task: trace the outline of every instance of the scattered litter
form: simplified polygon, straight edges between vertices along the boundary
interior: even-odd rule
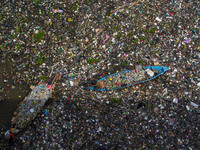
[[[52,9],[52,12],[55,13],[63,13],[63,10],[57,9]]]
[[[193,40],[190,38],[183,41],[188,44],[189,43]]]
[[[146,70],[146,71],[149,76],[153,77],[154,76],[154,72],[149,69]]]
[[[195,104],[194,102],[190,102],[190,104],[196,108],[198,108],[199,105]]]
[[[178,99],[176,98],[174,98],[173,101],[174,103],[178,103]]]
[[[155,19],[160,22],[163,20],[158,17],[155,18]]]
[[[105,41],[107,41],[108,40],[110,36],[106,34],[106,39],[102,42],[104,45]]]

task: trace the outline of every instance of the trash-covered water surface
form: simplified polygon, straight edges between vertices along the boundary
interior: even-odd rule
[[[199,69],[200,46],[199,41],[199,1],[182,1],[178,0],[170,1],[126,1],[94,1],[90,0],[82,1],[48,1],[44,0],[24,1],[13,1],[1,2],[0,17],[1,27],[0,60],[3,67],[0,77],[0,118],[6,118],[6,114],[11,117],[15,111],[16,107],[20,105],[20,99],[24,99],[24,95],[41,81],[42,83],[58,73],[60,77],[52,91],[52,99],[47,101],[36,117],[30,123],[23,132],[15,135],[6,134],[6,138],[0,138],[0,147],[15,149],[103,149],[198,149],[200,144],[198,140],[199,119],[199,90],[200,86]],[[150,66],[167,67],[171,69],[156,77],[157,73],[150,69],[140,74],[141,80],[135,71],[130,78],[130,83],[140,81],[147,78],[155,78],[149,81],[125,87],[126,81],[117,76],[105,79],[107,88],[124,85],[119,89],[104,91],[93,90],[87,89],[92,79],[99,80],[127,70],[138,70]],[[1,131],[2,137],[9,128],[4,126],[10,122],[1,119]],[[40,108],[32,108],[28,107],[25,112],[29,118]],[[27,89],[21,88],[27,85]]]

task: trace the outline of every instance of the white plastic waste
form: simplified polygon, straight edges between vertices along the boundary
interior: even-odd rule
[[[173,101],[173,103],[178,103],[178,99],[176,98],[174,98]]]
[[[165,95],[169,92],[168,91],[166,87],[163,91],[163,95]]]
[[[33,113],[34,111],[33,107],[32,109],[31,107],[30,112]]]
[[[154,76],[154,72],[149,69],[146,70],[146,71],[149,76],[153,77]]]
[[[101,99],[102,97],[98,95],[97,94],[97,99]]]
[[[163,20],[158,17],[157,17],[154,19],[160,22]]]
[[[101,127],[99,127],[97,131],[98,132],[102,131]]]
[[[74,86],[74,82],[72,81],[70,81],[70,86]]]
[[[188,105],[186,105],[186,108],[189,112],[190,109]]]
[[[190,102],[190,104],[196,108],[198,108],[199,105],[195,104],[194,102]]]

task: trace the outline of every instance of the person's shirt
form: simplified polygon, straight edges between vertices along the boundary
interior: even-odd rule
[[[94,85],[98,82],[96,80],[92,80],[91,83],[93,85]]]

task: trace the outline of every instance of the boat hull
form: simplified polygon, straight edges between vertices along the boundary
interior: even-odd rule
[[[41,84],[37,86],[29,93],[29,95],[25,97],[25,98],[20,104],[20,105],[16,111],[15,110],[14,116],[11,121],[12,125],[12,128],[15,128],[16,131],[19,132],[23,130],[37,115],[46,102],[52,95],[52,86],[47,84]]]
[[[154,79],[161,75],[170,69],[169,67],[155,66],[147,66],[143,67],[143,70],[146,71],[148,69],[152,71],[156,71],[158,73],[150,78],[138,81],[133,82],[128,84],[126,84],[123,86],[121,86],[123,85],[109,88],[103,88],[103,86],[100,87],[102,88],[99,88],[95,89],[95,87],[90,85],[88,87],[88,89],[92,90],[101,91],[109,91],[119,89],[125,88],[133,85],[143,83]],[[121,76],[122,80],[126,80],[126,77],[123,76],[124,75],[127,73],[130,73],[134,71],[132,70],[127,70],[117,73],[112,74],[108,76],[106,76],[98,80],[99,83],[101,84],[101,83],[106,81],[107,79],[108,81],[108,78],[119,75],[123,75]],[[90,80],[89,84],[90,82],[91,82]]]

